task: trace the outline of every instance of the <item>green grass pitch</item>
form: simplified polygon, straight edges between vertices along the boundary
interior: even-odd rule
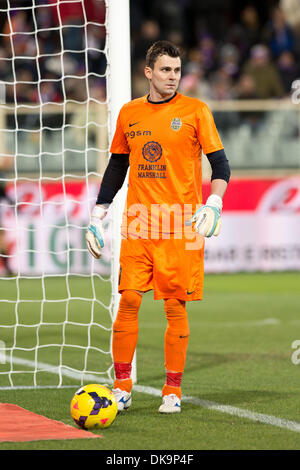
[[[299,393],[300,365],[292,362],[293,342],[300,339],[300,273],[261,273],[255,274],[205,275],[204,301],[187,303],[191,332],[186,366],[182,386],[184,395],[292,421],[300,422],[300,404]],[[94,322],[110,328],[110,283],[95,279],[92,283],[90,278],[68,278],[22,279],[17,282],[13,278],[0,281],[1,297],[13,302],[1,304],[0,338],[8,348],[14,345],[19,348],[13,355],[30,363],[34,360],[35,346],[39,346],[38,361],[56,366],[61,357],[70,368],[83,367],[93,371],[106,370],[112,362],[110,356],[91,348],[86,355],[86,344],[109,350],[109,332],[95,325],[88,326],[92,313]],[[181,414],[175,415],[160,415],[157,410],[161,402],[161,397],[134,391],[132,405],[128,412],[118,416],[112,426],[102,431],[103,439],[28,442],[24,443],[1,443],[0,449],[108,449],[194,450],[217,449],[300,449],[300,433],[272,425],[183,402]],[[165,379],[164,360],[164,333],[166,325],[162,301],[154,301],[151,291],[144,296],[139,318],[140,330],[137,352],[138,385],[161,389]],[[0,402],[9,402],[54,419],[73,425],[69,410],[70,401],[79,384],[73,377],[63,376],[62,385],[73,386],[69,388],[57,388],[0,390]],[[33,385],[32,367],[24,365],[13,364],[14,371],[23,370],[22,374],[14,372],[11,377],[16,385]],[[36,377],[39,386],[58,383],[58,376],[40,371]],[[10,363],[0,363],[0,387],[10,386],[8,375],[1,373],[10,370]],[[92,306],[94,294],[103,303]],[[11,328],[17,320],[21,327]],[[19,298],[17,308],[12,300]],[[64,323],[66,312],[68,323]],[[62,342],[67,345],[61,349]]]

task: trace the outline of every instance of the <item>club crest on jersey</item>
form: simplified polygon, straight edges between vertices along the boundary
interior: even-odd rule
[[[171,127],[174,131],[178,131],[181,127],[182,126],[182,122],[180,118],[174,118],[171,122]]]
[[[159,143],[152,141],[146,143],[143,147],[142,152],[144,159],[151,162],[155,162],[161,158],[162,154],[162,149]]]

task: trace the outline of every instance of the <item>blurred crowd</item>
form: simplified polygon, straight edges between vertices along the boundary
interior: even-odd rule
[[[146,86],[143,74],[143,52],[154,41],[160,38],[168,39],[180,46],[183,52],[183,71],[180,90],[185,94],[203,99],[223,100],[242,99],[259,99],[282,98],[290,95],[293,81],[300,78],[300,5],[298,0],[269,1],[245,3],[236,16],[232,14],[234,2],[228,1],[210,0],[210,2],[199,2],[191,0],[166,1],[155,1],[150,10],[156,14],[149,17],[150,12],[142,9],[140,1],[132,1],[139,14],[138,21],[132,21],[133,39],[133,97],[142,95],[145,91]]]
[[[91,97],[101,101],[105,100],[105,87],[106,57],[104,51],[106,35],[105,22],[106,9],[104,0],[88,0],[68,2],[61,2],[57,8],[58,0],[11,0],[9,13],[0,15],[2,20],[0,42],[0,81],[5,83],[5,98],[8,103],[62,102],[66,99],[84,101]]]
[[[212,0],[208,1],[188,0],[130,0],[131,39],[132,98],[147,94],[148,85],[144,75],[145,51],[157,39],[168,39],[178,45],[183,53],[183,70],[180,90],[185,94],[203,99],[223,100],[284,98],[290,96],[292,83],[300,77],[300,9],[298,0],[267,0],[263,2],[235,2],[231,0]],[[105,0],[83,0],[84,10],[80,1],[61,3],[57,9],[57,0],[35,0],[36,8],[12,9],[0,25],[0,80],[6,83],[6,102],[60,102],[66,99],[84,101],[89,98],[105,101],[105,74],[106,70],[105,43]],[[32,6],[32,0],[11,0],[10,5]]]

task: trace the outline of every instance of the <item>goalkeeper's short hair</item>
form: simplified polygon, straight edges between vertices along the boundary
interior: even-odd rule
[[[146,56],[146,66],[147,66],[153,69],[155,63],[159,56],[166,55],[174,58],[179,57],[181,57],[181,53],[178,47],[169,41],[161,40],[160,41],[156,41],[148,50]]]

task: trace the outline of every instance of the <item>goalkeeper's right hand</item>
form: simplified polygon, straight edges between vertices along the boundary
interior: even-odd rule
[[[91,220],[86,233],[86,239],[87,247],[92,256],[98,259],[101,257],[101,250],[104,246],[104,233],[102,224],[102,220],[105,216],[107,214],[107,210],[100,205],[96,205],[93,210],[91,216]]]
[[[193,221],[195,223],[194,227],[197,232],[204,237],[211,237],[212,235],[216,236],[220,234],[221,223],[220,216],[222,208],[222,198],[216,194],[211,194],[208,198],[205,205],[202,205],[196,212],[189,221],[186,222],[186,225],[192,225]]]

